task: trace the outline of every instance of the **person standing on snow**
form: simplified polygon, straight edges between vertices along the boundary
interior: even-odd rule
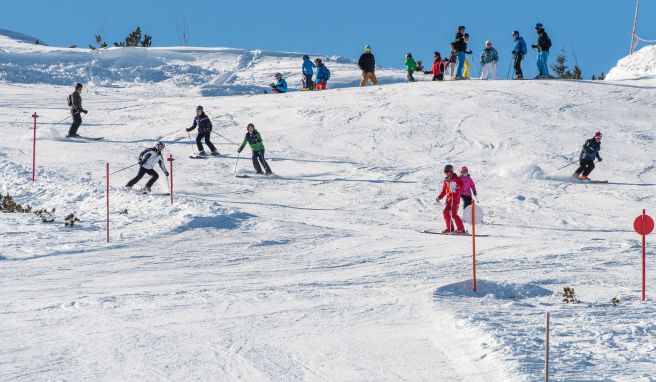
[[[586,140],[581,151],[579,161],[580,159],[580,167],[573,173],[572,178],[580,180],[589,180],[588,176],[595,168],[594,160],[597,159],[598,162],[603,161],[599,154],[601,147],[602,134],[598,129],[591,139]]]
[[[455,79],[464,79],[463,75],[465,56],[465,52],[467,49],[467,44],[465,41],[465,26],[460,26],[458,27],[454,42],[455,44],[455,49],[457,53],[457,60],[458,62]]]
[[[549,74],[548,65],[548,60],[549,50],[552,45],[552,43],[549,37],[544,29],[543,24],[538,23],[534,26],[538,36],[537,44],[531,46],[535,49],[537,49],[537,60],[538,74],[535,78],[537,79],[542,78],[554,78]]]
[[[220,155],[220,154],[210,140],[210,136],[212,129],[212,124],[209,117],[205,114],[202,106],[198,106],[196,109],[196,116],[191,127],[187,128],[186,131],[189,132],[193,130],[198,126],[198,134],[196,138],[196,142],[198,150],[199,150],[198,155],[202,156],[206,155],[201,141],[204,139],[207,145],[211,151],[211,155]]]
[[[310,59],[308,55],[304,55],[303,58],[302,70],[303,78],[303,86],[301,90],[314,90],[314,85],[312,79],[314,72],[315,65]]]
[[[451,47],[449,59],[448,60],[450,64],[450,79],[454,79],[456,73],[457,57],[457,51],[455,47],[456,46],[455,42],[451,42],[450,47]]]
[[[158,142],[153,148],[148,148],[140,153],[138,162],[140,165],[139,171],[135,178],[131,180],[126,184],[125,188],[129,189],[133,186],[146,174],[152,176],[143,189],[144,192],[150,192],[153,184],[158,180],[159,176],[154,169],[154,167],[157,163],[168,178],[169,174],[164,164],[164,160],[161,153],[165,146],[163,142]]]
[[[371,81],[372,85],[377,85],[377,79],[375,73],[375,58],[371,51],[370,45],[365,45],[365,51],[360,57],[358,62],[358,66],[362,71],[361,79],[360,83],[360,87],[366,86],[367,82]]]
[[[443,81],[444,77],[444,69],[448,63],[448,60],[442,60],[441,56],[439,52],[435,51],[433,55],[435,59],[434,60],[431,71],[424,71],[424,74],[433,74],[432,81]]]
[[[263,174],[260,164],[260,161],[267,175],[273,174],[264,157],[265,149],[261,136],[259,132],[255,129],[254,124],[250,123],[247,126],[247,132],[244,139],[242,145],[238,149],[238,153],[241,153],[247,142],[249,144],[252,151],[252,160],[254,168],[257,174]]]
[[[437,197],[438,203],[446,196],[445,205],[443,211],[443,215],[445,222],[447,228],[441,232],[448,234],[452,233],[461,234],[465,233],[463,222],[458,215],[458,210],[460,202],[463,185],[462,181],[453,170],[453,165],[447,164],[444,168],[445,179],[444,179],[441,193]],[[454,221],[455,223],[455,230],[454,227]]]
[[[82,103],[81,92],[84,86],[80,83],[75,84],[75,91],[68,96],[68,105],[70,109],[73,119],[73,121],[66,136],[67,137],[80,137],[77,133],[78,129],[82,123],[82,119],[80,113],[84,113],[85,115],[89,112],[82,107]]]
[[[461,198],[463,202],[463,210],[472,204],[472,193],[475,197],[477,194],[475,183],[469,174],[467,166],[462,166],[460,172],[460,178],[462,182],[463,186],[461,192]]]
[[[272,89],[273,93],[286,93],[288,89],[286,80],[282,78],[284,77],[279,72],[275,74],[276,83],[271,83],[270,85]]]
[[[327,84],[328,79],[329,80],[330,76],[330,72],[320,58],[315,58],[315,64],[317,68],[316,77],[316,83],[315,90],[326,90]]]
[[[470,77],[471,66],[469,61],[465,55],[464,62],[463,79],[469,79]],[[467,49],[468,44],[469,40],[469,34],[465,32],[464,37],[465,45],[465,49]],[[466,50],[465,52],[466,55],[471,55],[474,53],[470,50]]]
[[[409,82],[414,82],[416,81],[413,76],[414,71],[415,72],[417,65],[411,53],[407,53],[405,57],[405,61],[404,64],[406,68],[407,72],[406,80]]]
[[[519,80],[523,80],[523,74],[521,66],[522,61],[527,52],[527,46],[522,36],[520,36],[518,31],[513,31],[513,39],[515,44],[512,52],[513,56],[514,67],[515,73],[515,79]]]
[[[480,79],[489,79],[490,75],[495,81],[497,78],[497,63],[499,58],[497,50],[493,46],[492,42],[488,39],[486,42],[486,47],[481,54],[480,58],[481,70],[481,74]]]

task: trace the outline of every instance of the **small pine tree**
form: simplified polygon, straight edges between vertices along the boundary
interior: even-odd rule
[[[125,46],[130,47],[134,47],[138,46],[141,40],[142,33],[140,27],[138,26],[135,30],[128,35],[125,40]]]
[[[573,70],[572,77],[573,79],[580,80],[584,77],[582,77],[582,72],[579,66],[577,65],[575,65]]]
[[[141,46],[144,47],[150,47],[152,43],[152,36],[145,34],[143,40],[142,42],[141,40]]]
[[[599,80],[603,80],[605,79],[605,75],[603,71],[598,78]]]
[[[556,57],[556,64],[551,64],[551,69],[557,74],[557,78],[564,78],[566,72],[568,68],[566,64],[567,60],[566,55],[564,49],[562,49]]]
[[[573,76],[569,69],[566,69],[566,70],[563,76],[564,79],[572,79],[573,77]]]
[[[595,81],[596,79],[597,81],[597,78],[593,73],[591,80]]]

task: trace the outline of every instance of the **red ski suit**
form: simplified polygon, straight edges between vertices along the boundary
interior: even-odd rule
[[[460,202],[460,194],[463,187],[463,181],[454,173],[453,173],[444,178],[442,190],[438,197],[440,201],[446,196],[445,206],[443,210],[443,214],[446,226],[446,230],[452,232],[454,231],[453,221],[455,221],[455,229],[459,232],[464,232],[464,226],[462,220],[458,215],[458,211]]]

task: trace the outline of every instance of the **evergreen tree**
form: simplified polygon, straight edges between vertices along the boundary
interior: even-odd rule
[[[605,79],[605,75],[603,71],[598,78],[599,80],[603,80]]]
[[[152,36],[145,34],[144,37],[143,41],[141,41],[141,46],[144,47],[150,47],[152,43]]]
[[[591,79],[594,81],[595,80],[597,80],[597,77],[593,74]]]
[[[140,27],[138,26],[135,30],[128,35],[125,40],[125,46],[128,47],[134,47],[138,46],[141,40],[141,35],[142,35]]]
[[[559,53],[556,57],[556,64],[551,64],[552,71],[553,70],[556,74],[558,79],[559,78],[564,78],[566,72],[568,68],[566,64],[567,60],[566,55],[564,49],[561,49]]]
[[[582,74],[581,69],[577,66],[579,65],[575,65],[573,70],[572,77],[573,79],[580,80],[582,79]]]

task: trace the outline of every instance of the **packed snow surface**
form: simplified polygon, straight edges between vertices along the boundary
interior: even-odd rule
[[[404,72],[381,69],[382,87],[352,88],[358,72],[351,60],[335,59],[328,91],[258,94],[276,70],[298,76],[300,55],[206,48],[112,49],[101,52],[20,44],[0,44],[0,135],[0,192],[34,208],[55,208],[55,222],[43,224],[35,214],[0,214],[0,380],[429,381],[534,381],[543,379],[545,312],[551,312],[551,378],[557,381],[656,381],[656,318],[653,237],[648,236],[647,302],[641,302],[640,237],[632,231],[633,219],[645,209],[652,212],[656,187],[656,89],[645,81],[478,81],[401,83]],[[477,293],[472,292],[471,238],[424,234],[419,229],[443,229],[441,210],[435,201],[446,163],[469,166],[485,216],[477,241]],[[135,164],[139,152],[159,139],[166,144],[165,155],[173,156],[174,205],[162,176],[149,196],[122,188],[137,172],[134,166],[110,176],[110,242],[105,242],[105,165],[113,172]],[[183,128],[190,127],[196,105],[203,105],[215,125],[212,139],[223,156],[204,160],[189,159],[195,150]],[[580,146],[599,128],[604,135],[600,162],[591,176],[609,184],[582,184],[568,179],[575,166],[557,169],[577,159]],[[275,177],[236,178],[234,172],[253,175],[248,148],[238,157],[236,150],[250,121],[260,130]],[[70,120],[64,100],[77,80],[84,83],[83,103],[88,112],[79,133],[104,138],[101,142],[64,139]],[[37,111],[36,182],[31,183],[33,113]],[[563,287],[573,287],[580,303],[562,303]],[[64,217],[73,212],[81,221],[65,228]]]

